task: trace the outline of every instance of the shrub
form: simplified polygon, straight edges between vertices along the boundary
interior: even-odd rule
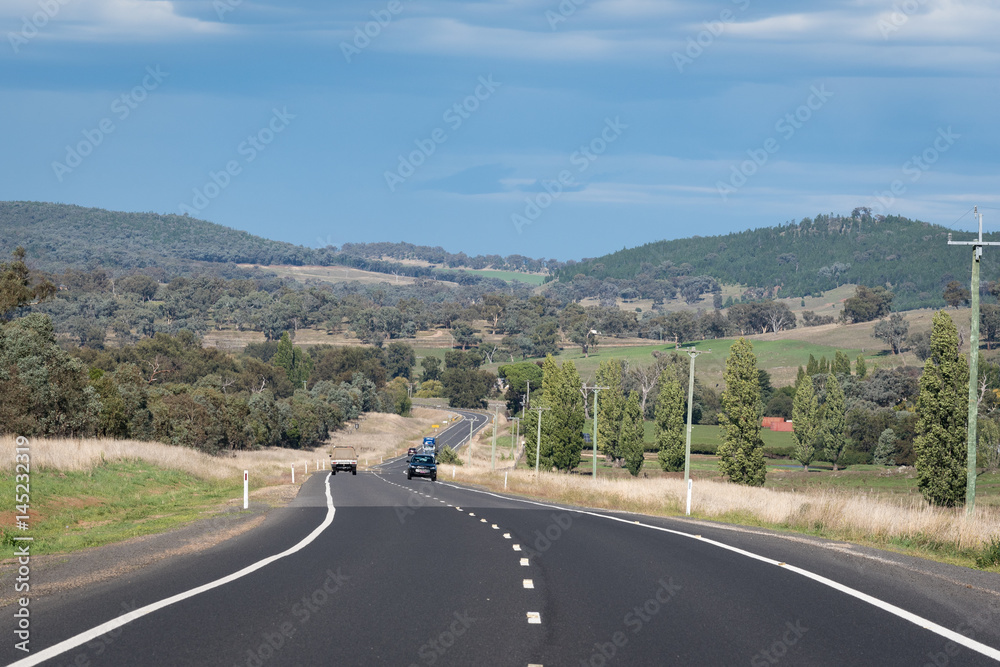
[[[988,544],[982,548],[980,555],[976,556],[976,566],[981,569],[990,567],[1000,565],[1000,536],[991,538]]]
[[[437,454],[437,459],[438,463],[458,465],[463,465],[462,461],[450,446],[443,446]]]

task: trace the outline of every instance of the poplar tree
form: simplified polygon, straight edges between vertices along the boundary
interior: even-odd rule
[[[580,463],[583,444],[582,433],[585,420],[581,387],[582,383],[574,364],[568,361],[560,367],[550,354],[543,363],[543,390],[542,407],[548,408],[542,414],[542,438],[539,460],[540,468],[555,468],[562,471],[572,470]],[[537,430],[537,410],[526,421],[526,449],[528,464],[534,467]]]
[[[856,361],[855,373],[858,379],[864,379],[867,375],[867,368],[865,360],[863,354],[859,354]]]
[[[638,475],[644,463],[644,452],[643,437],[644,433],[642,413],[638,393],[631,391],[624,407],[622,420],[620,424],[619,444],[621,451],[624,465],[633,477]]]
[[[731,346],[724,375],[726,388],[721,397],[723,409],[719,416],[723,439],[718,451],[720,470],[730,481],[753,486],[763,486],[766,475],[766,466],[763,455],[763,442],[760,437],[761,421],[763,411],[755,357],[751,343],[743,337]]]
[[[834,471],[838,470],[837,463],[846,448],[846,400],[836,375],[832,373],[827,376],[826,387],[826,400],[823,406],[822,417],[821,436],[824,442],[824,453],[826,458],[832,462]]]
[[[617,359],[611,359],[600,363],[596,376],[596,384],[607,388],[600,391],[598,399],[598,445],[600,450],[606,457],[607,461],[615,467],[621,467],[622,461],[622,456],[619,450],[619,433],[625,402],[622,386],[623,371],[621,361]]]
[[[933,505],[954,506],[965,502],[967,453],[966,446],[969,372],[967,360],[959,354],[957,330],[951,318],[942,310],[933,316],[930,346],[932,355],[926,360],[919,384],[920,389],[917,404],[916,436],[914,440],[918,485],[925,499]]]
[[[685,419],[684,415],[685,399],[682,389],[674,373],[666,370],[660,374],[660,387],[655,408],[655,440],[658,451],[658,460],[662,469],[669,472],[683,470],[685,461]]]
[[[792,415],[794,429],[793,434],[796,443],[794,451],[794,459],[803,465],[803,469],[807,471],[816,454],[816,443],[819,432],[819,409],[818,402],[811,377],[805,376],[799,383],[794,396]]]
[[[851,367],[849,358],[844,353],[837,349],[831,368],[831,372],[835,374],[847,375],[851,375]]]
[[[282,334],[271,364],[285,369],[288,379],[296,389],[300,388],[303,382],[309,379],[313,365],[312,359],[300,348],[294,346],[287,331]]]

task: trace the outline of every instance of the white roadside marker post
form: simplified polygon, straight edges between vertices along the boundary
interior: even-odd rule
[[[692,485],[693,480],[690,478],[688,480],[687,489],[686,514],[689,516],[691,512]]]
[[[244,469],[244,479],[243,508],[248,510],[248,471]]]
[[[292,484],[296,483],[295,482],[295,467],[293,463],[291,466],[291,470]]]

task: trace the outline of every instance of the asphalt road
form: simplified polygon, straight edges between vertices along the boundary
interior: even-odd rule
[[[963,665],[996,664],[980,652],[1000,645],[1000,603],[995,576],[942,566],[932,575],[907,566],[905,557],[859,558],[846,549],[818,546],[813,542],[684,521],[587,512],[544,505],[460,487],[446,481],[408,480],[395,462],[382,471],[345,475],[312,474],[291,507],[273,512],[260,528],[196,555],[181,558],[93,587],[31,602],[31,658],[44,658],[44,649],[66,641],[45,665],[572,665]],[[0,659],[6,664],[26,655],[15,650],[13,607],[0,614],[4,638]],[[983,644],[962,646],[946,636],[950,629]],[[138,617],[118,627],[93,628],[130,615]],[[222,584],[217,581],[249,567],[257,568]],[[285,554],[261,566],[262,559]]]

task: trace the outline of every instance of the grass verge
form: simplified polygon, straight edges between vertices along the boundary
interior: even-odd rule
[[[1000,572],[1000,561],[994,558],[1000,536],[1000,511],[993,507],[978,507],[974,516],[968,518],[962,508],[947,509],[927,506],[921,499],[891,499],[833,488],[792,492],[771,488],[746,487],[721,481],[696,479],[692,495],[692,517],[728,523],[795,532],[875,547],[967,567],[985,566],[987,570]],[[454,474],[457,481],[479,485],[495,491],[504,491],[505,480],[508,493],[580,506],[661,516],[683,516],[686,491],[682,478],[635,479],[599,477],[596,483],[585,476],[542,472],[536,480],[534,472],[520,469],[492,471],[476,460],[474,465],[461,466]]]

